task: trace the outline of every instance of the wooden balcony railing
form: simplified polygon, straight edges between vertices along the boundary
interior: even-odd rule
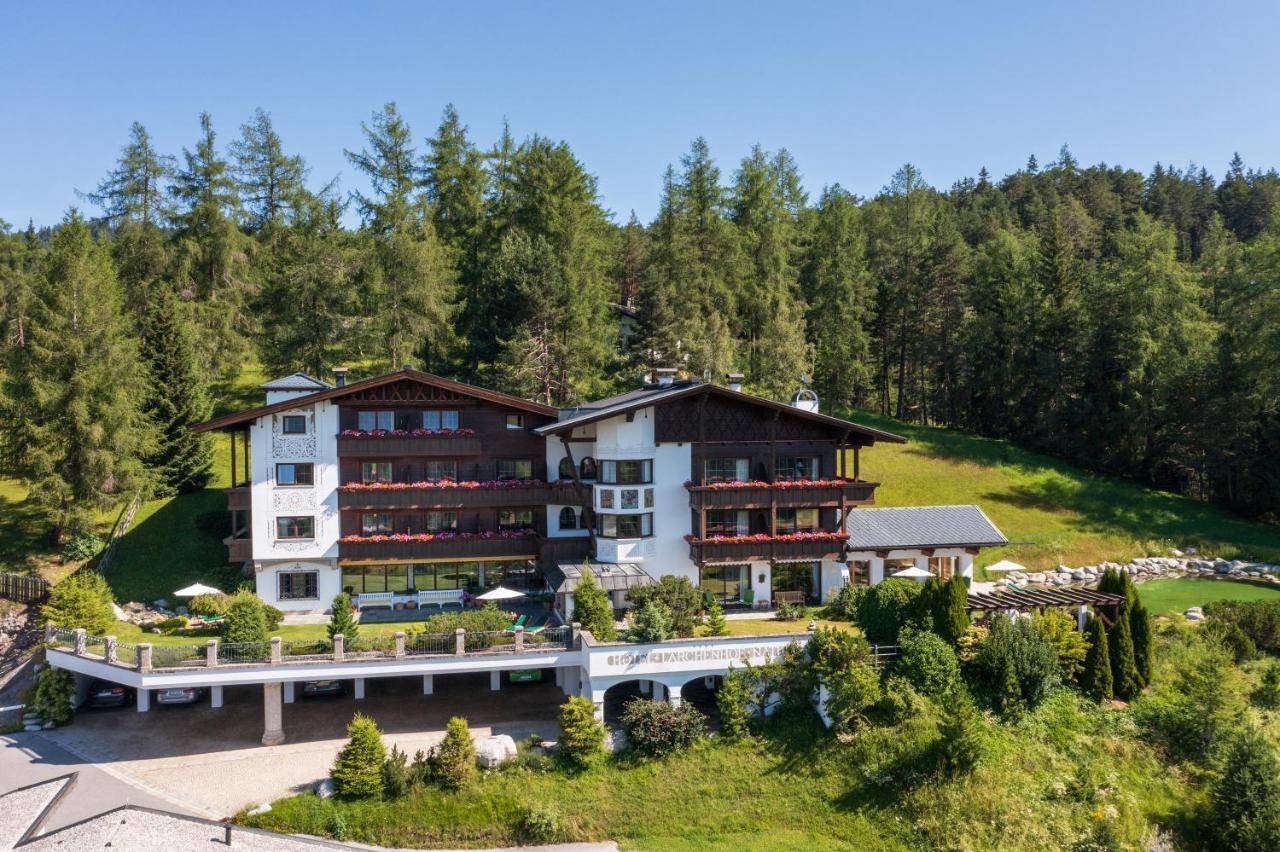
[[[686,484],[690,497],[690,506],[694,509],[739,508],[745,509],[768,508],[772,505],[780,508],[797,507],[819,507],[826,508],[872,504],[878,483],[852,480],[837,482],[828,480],[811,482],[795,481],[783,485],[755,482],[702,485]]]
[[[760,536],[751,536],[741,539],[694,539],[690,541],[690,559],[697,564],[765,561],[780,562],[802,562],[838,559],[843,555],[844,540],[837,537],[791,539]]]
[[[339,507],[343,509],[410,509],[536,506],[552,504],[577,505],[589,505],[591,500],[590,486],[578,486],[572,482],[544,482],[513,485],[485,484],[470,486],[439,487],[431,486],[415,487],[339,489]]]
[[[337,439],[337,450],[340,457],[380,457],[435,456],[456,457],[460,456],[477,455],[482,452],[480,438],[463,436],[439,436],[351,437],[339,435]]]
[[[252,558],[252,539],[247,537],[226,537],[224,543],[228,549],[228,561],[231,563],[240,563],[248,560]]]
[[[249,510],[251,503],[251,492],[249,486],[240,486],[224,489],[227,499],[227,507],[228,511]]]

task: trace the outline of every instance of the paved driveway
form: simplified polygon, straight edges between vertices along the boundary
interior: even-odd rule
[[[223,817],[249,806],[304,790],[326,775],[345,739],[345,727],[357,710],[372,716],[382,729],[388,750],[394,743],[410,755],[441,741],[448,718],[458,714],[468,719],[473,735],[508,734],[518,740],[536,733],[553,740],[558,734],[558,708],[565,698],[547,674],[545,683],[504,685],[500,692],[490,691],[488,674],[435,676],[435,695],[421,695],[421,678],[369,679],[366,698],[358,701],[348,696],[324,699],[299,699],[284,706],[285,745],[262,747],[263,706],[260,686],[227,687],[222,709],[207,705],[159,707],[153,700],[150,712],[140,714],[133,709],[80,712],[71,726],[37,734],[88,762],[100,764],[206,816]]]

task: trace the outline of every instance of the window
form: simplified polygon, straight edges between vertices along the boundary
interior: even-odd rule
[[[357,415],[357,428],[362,431],[387,430],[394,430],[395,412],[388,410],[380,411],[359,411]]]
[[[652,482],[652,460],[604,460],[600,462],[600,481],[609,483],[626,484],[639,484]]]
[[[742,591],[748,587],[750,566],[741,564],[722,564],[718,565],[703,565],[699,571],[699,587],[702,591],[710,593],[716,600],[723,604],[736,603],[742,599]]]
[[[633,510],[639,508],[639,489],[623,489],[620,491],[621,499],[621,504],[620,508],[624,510]]]
[[[749,477],[749,458],[715,458],[704,460],[704,481],[708,483],[721,482],[747,481]]]
[[[776,512],[776,534],[784,534],[803,531],[815,531],[819,529],[819,510],[815,508],[779,508]]]
[[[306,421],[307,419],[305,415],[284,415],[282,418],[282,433],[288,435],[297,435],[306,434]]]
[[[392,464],[389,462],[362,462],[362,483],[388,483],[392,482]]]
[[[773,566],[771,580],[771,585],[774,592],[784,591],[803,592],[807,600],[812,600],[818,585],[818,579],[821,563],[800,562],[802,563],[778,563]]]
[[[284,516],[276,518],[276,534],[278,539],[314,539],[314,516]]]
[[[524,428],[524,416],[521,414],[508,414],[506,417],[506,428],[512,430],[520,430]]]
[[[614,508],[614,493],[612,489],[598,489],[599,501],[599,508],[606,509],[610,509]]]
[[[314,484],[313,473],[313,463],[277,463],[276,468],[276,486],[310,486]]]
[[[566,456],[560,460],[558,470],[558,478],[562,480],[571,480],[575,479],[576,469],[571,459]]]
[[[708,510],[706,514],[706,528],[704,535],[740,536],[749,534],[749,514],[747,510]]]
[[[603,514],[598,516],[597,535],[608,538],[638,538],[652,536],[652,513],[627,515],[607,515]]]
[[[449,429],[457,429],[459,425],[459,412],[455,410],[423,410],[421,422],[422,428],[430,430]]]
[[[458,515],[457,511],[428,511],[425,516],[426,532],[431,533],[439,533],[449,531],[456,531],[457,527]]]
[[[427,481],[437,482],[444,480],[457,481],[457,462],[453,460],[430,460],[425,463],[425,477]]]
[[[390,534],[394,532],[394,521],[391,513],[362,513],[361,518],[361,531],[362,535]]]
[[[526,530],[533,529],[534,523],[532,509],[516,509],[514,510],[499,510],[498,515],[498,530],[503,531]]]
[[[528,480],[533,478],[533,463],[531,459],[499,459],[496,463],[497,480]]]
[[[793,456],[775,458],[775,480],[810,480],[818,478],[819,466],[819,458],[810,456]]]
[[[589,456],[584,458],[580,464],[580,477],[584,480],[595,480],[597,477],[597,464],[594,458]]]
[[[870,568],[871,564],[869,560],[851,560],[849,563],[850,585],[863,586],[870,586]]]
[[[928,562],[928,569],[930,573],[944,581],[949,580],[956,572],[958,558],[953,556],[946,557],[929,557]]]
[[[644,508],[654,508],[654,488],[646,488],[644,491]]]
[[[278,600],[306,600],[318,598],[318,572],[287,572],[278,574]]]
[[[574,530],[578,528],[577,514],[574,508],[570,507],[563,507],[559,514],[559,528],[562,530]]]

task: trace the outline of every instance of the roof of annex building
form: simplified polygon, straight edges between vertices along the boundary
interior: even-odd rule
[[[969,504],[894,508],[850,508],[844,525],[851,551],[887,550],[913,548],[1005,546],[1009,541],[978,506]]]
[[[586,567],[600,586],[607,592],[622,591],[639,586],[648,585],[654,582],[653,578],[637,565],[624,563],[605,563],[592,560],[586,563]],[[582,581],[584,565],[582,561],[561,561],[547,572],[547,579],[555,593],[572,593]]]
[[[650,384],[637,389],[561,411],[559,421],[534,429],[535,433],[543,435],[565,434],[576,428],[648,407],[679,399],[705,394],[709,394],[772,409],[788,416],[793,416],[856,433],[876,441],[905,443],[906,439],[894,434],[772,400],[719,385],[693,380],[681,380],[666,384]]]
[[[268,381],[257,386],[260,390],[271,391],[316,391],[330,389],[333,385],[301,372],[295,373]]]

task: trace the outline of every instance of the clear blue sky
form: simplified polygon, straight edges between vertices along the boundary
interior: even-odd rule
[[[281,3],[259,0],[252,3],[27,3],[6,8],[0,50],[0,217],[15,225],[52,223],[110,168],[133,119],[145,123],[160,148],[176,154],[196,139],[198,112],[209,109],[225,145],[257,105],[271,113],[288,149],[305,155],[317,185],[340,173],[346,189],[359,185],[341,151],[362,145],[359,124],[385,101],[397,101],[420,140],[431,134],[446,103],[455,103],[476,140],[487,147],[497,136],[505,115],[518,138],[534,132],[566,140],[598,180],[604,203],[623,221],[632,208],[647,222],[656,210],[661,171],[703,134],[727,177],[752,143],[792,150],[811,196],[832,181],[863,195],[876,193],[903,161],[915,162],[930,182],[942,188],[985,165],[997,176],[1018,168],[1032,152],[1047,163],[1066,141],[1079,161],[1118,163],[1147,170],[1157,160],[1182,166],[1193,160],[1219,176],[1236,149],[1251,166],[1280,165],[1279,54],[1280,3],[1222,3],[699,3]]]

